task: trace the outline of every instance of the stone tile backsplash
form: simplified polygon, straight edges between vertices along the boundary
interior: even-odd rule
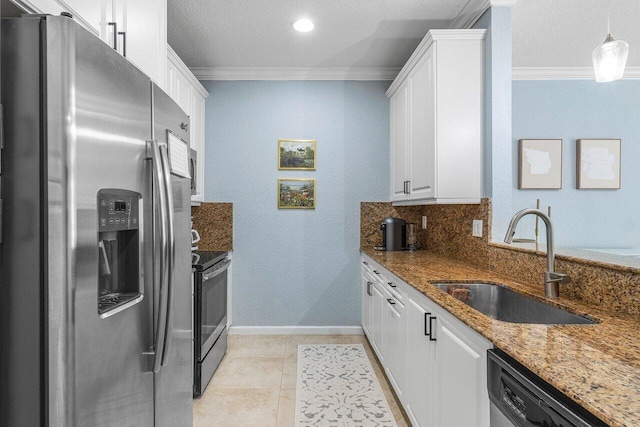
[[[543,285],[542,279],[546,264],[546,254],[539,252],[533,252],[490,242],[491,204],[490,199],[483,199],[479,205],[434,205],[403,207],[395,207],[387,202],[361,202],[361,223],[360,244],[363,249],[381,244],[380,223],[386,216],[394,216],[418,223],[420,228],[418,239],[420,249],[424,249],[492,271],[523,282]],[[557,255],[556,260],[556,270],[569,274],[572,278],[572,282],[566,285],[561,285],[561,297],[581,300],[617,313],[624,313],[634,316],[640,316],[640,272],[636,269],[590,261],[567,256]],[[478,238],[471,235],[473,219],[483,219],[483,238]],[[427,215],[428,223],[427,230],[422,230],[420,225],[422,215]]]
[[[193,227],[200,233],[201,241],[196,244],[201,251],[233,251],[233,203],[203,203],[199,206],[192,206],[191,211],[193,219]]]

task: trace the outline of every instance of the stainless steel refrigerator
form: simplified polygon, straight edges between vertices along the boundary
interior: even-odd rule
[[[1,20],[1,70],[4,131],[0,163],[0,426],[190,426],[192,422],[192,322],[190,238],[190,182],[188,178],[188,116],[142,72],[68,17],[36,16]]]

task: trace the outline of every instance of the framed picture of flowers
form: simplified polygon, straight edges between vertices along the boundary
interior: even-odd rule
[[[282,178],[278,180],[278,209],[315,209],[316,195],[316,180],[304,178]]]

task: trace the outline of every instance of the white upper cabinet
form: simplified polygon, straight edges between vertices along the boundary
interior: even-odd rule
[[[16,5],[29,12],[57,15],[63,12],[71,13],[75,20],[126,57],[165,90],[167,27],[167,4],[165,0],[15,0]]]
[[[390,198],[396,205],[442,203],[479,203],[482,196],[483,122],[484,85],[483,74],[485,30],[430,30],[387,91],[390,102],[391,152],[391,183]]]
[[[390,120],[391,144],[390,149],[391,169],[391,197],[392,201],[407,200],[409,196],[406,170],[406,166],[408,151],[407,124],[408,114],[408,85],[402,85],[390,100],[390,112],[391,116]]]
[[[202,85],[170,46],[166,45],[167,63],[165,90],[190,118],[189,130],[190,136],[190,147],[197,151],[198,158],[196,176],[197,195],[192,195],[192,202],[198,203],[204,201],[205,125],[205,100],[209,94]]]

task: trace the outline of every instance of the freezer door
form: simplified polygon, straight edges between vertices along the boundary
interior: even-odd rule
[[[155,426],[186,426],[192,424],[193,351],[193,326],[191,280],[191,246],[190,217],[191,213],[190,198],[191,191],[189,178],[181,177],[170,173],[170,193],[173,203],[173,218],[174,256],[172,268],[173,278],[167,324],[168,330],[166,336],[163,360],[164,364],[155,375]],[[152,83],[153,103],[153,136],[162,148],[168,143],[168,131],[189,144],[188,124],[190,119],[171,98],[156,85]],[[158,293],[155,299],[160,300]]]

